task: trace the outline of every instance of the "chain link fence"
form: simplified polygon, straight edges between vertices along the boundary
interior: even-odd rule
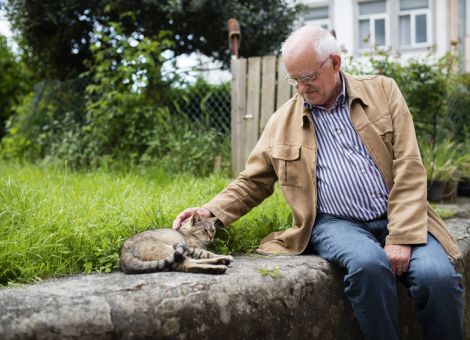
[[[179,88],[173,88],[166,99],[165,104],[169,109],[171,114],[176,116],[180,115],[184,115],[206,127],[215,129],[218,133],[223,134],[230,133],[231,115],[231,86],[230,81],[215,85],[200,80],[192,84],[187,84]],[[84,78],[78,78],[64,81],[52,80],[44,80],[38,83],[34,88],[31,110],[29,117],[32,124],[37,123],[41,119],[51,118],[44,109],[49,107],[54,107],[54,119],[60,119],[60,116],[67,112],[72,115],[77,122],[83,121],[85,116],[85,90],[90,81]]]
[[[188,116],[190,119],[198,122],[206,128],[213,128],[220,134],[230,134],[231,118],[231,85],[229,81],[218,85],[213,85],[200,81],[193,84],[182,88],[174,89],[170,94],[167,104],[172,114]]]

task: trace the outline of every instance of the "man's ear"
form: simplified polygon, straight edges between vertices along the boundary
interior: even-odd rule
[[[335,71],[339,71],[341,67],[341,56],[338,54],[330,54],[330,56],[329,56],[332,61],[332,64]]]

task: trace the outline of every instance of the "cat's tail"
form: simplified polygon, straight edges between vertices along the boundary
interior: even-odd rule
[[[121,258],[120,263],[121,270],[126,274],[153,273],[153,272],[168,271],[175,269],[178,263],[182,261],[189,252],[190,254],[192,249],[190,249],[183,243],[174,245],[175,250],[173,254],[165,258],[165,259],[149,261],[144,261],[134,256],[128,254],[126,258]]]

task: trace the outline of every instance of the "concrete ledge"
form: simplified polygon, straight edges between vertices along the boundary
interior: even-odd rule
[[[333,340],[362,338],[348,302],[343,296],[342,270],[313,255],[292,257],[274,257],[246,256],[236,257],[232,267],[226,274],[218,276],[178,273],[162,273],[128,276],[121,273],[81,276],[76,276],[18,288],[0,288],[0,339],[101,339],[124,338],[181,339],[312,339]],[[400,288],[402,311],[401,319],[402,339],[421,339],[419,327],[415,320],[413,306],[404,289]],[[453,219],[447,221],[464,254],[464,262],[461,266],[468,273],[470,269],[470,219]],[[466,289],[466,312],[470,304],[469,289]],[[468,319],[466,333],[470,336]]]

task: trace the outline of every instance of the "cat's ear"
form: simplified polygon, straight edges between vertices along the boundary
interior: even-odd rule
[[[199,214],[198,215],[197,211],[194,211],[192,216],[191,217],[191,225],[194,225],[201,220],[201,218]]]

